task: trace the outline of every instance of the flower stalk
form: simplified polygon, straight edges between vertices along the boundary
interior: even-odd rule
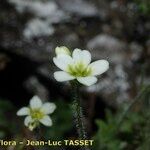
[[[85,129],[84,118],[83,112],[80,99],[79,92],[79,84],[76,82],[72,82],[73,99],[72,108],[73,113],[74,121],[78,134],[78,135],[80,139],[85,139],[83,140],[87,139],[87,134]]]
[[[39,125],[36,129],[35,127],[34,133],[35,137],[36,140],[40,140],[41,138],[42,133],[41,135],[41,129]]]
[[[42,133],[41,135],[41,129],[39,125],[38,127],[36,127],[33,131],[33,133],[35,140],[40,141],[42,137],[41,138]],[[39,147],[34,147],[34,150],[41,150],[41,148]]]
[[[84,117],[82,108],[81,103],[81,101],[79,93],[80,84],[78,82],[74,81],[71,82],[72,87],[73,95],[72,94],[73,98],[72,109],[73,113],[74,121],[76,128],[76,129],[78,133],[79,139],[85,140],[89,139],[88,138],[84,122]],[[80,150],[90,150],[90,148],[88,147],[84,147],[80,148]]]

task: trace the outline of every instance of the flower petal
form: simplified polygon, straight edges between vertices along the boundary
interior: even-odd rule
[[[70,74],[67,73],[63,71],[58,71],[54,73],[54,77],[57,81],[62,82],[71,80],[75,79],[75,77],[70,75]]]
[[[37,96],[34,96],[30,101],[30,107],[33,109],[40,109],[38,108],[42,107],[42,103],[41,99]]]
[[[30,111],[31,110],[27,107],[25,107],[21,108],[19,111],[18,109],[17,115],[20,116],[29,115]]]
[[[32,120],[31,116],[27,116],[24,121],[25,126],[29,127],[28,126],[32,121],[33,123],[33,118]]]
[[[72,60],[71,56],[62,54],[61,55],[57,55],[59,56],[53,58],[53,61],[56,66],[62,70],[66,71],[68,66],[68,65],[73,63],[73,58]]]
[[[48,102],[44,104],[43,105],[41,109],[41,111],[45,114],[49,114],[53,113],[56,108],[56,105],[54,103],[50,103]]]
[[[73,59],[76,61],[74,62],[83,61],[83,64],[84,62],[87,66],[91,61],[91,55],[89,51],[85,50],[81,50],[76,48],[73,52]]]
[[[41,119],[39,120],[43,125],[48,126],[52,126],[52,122],[51,118],[47,115],[45,116]]]
[[[92,76],[88,76],[90,77],[78,77],[77,80],[81,83],[87,86],[89,86],[95,84],[97,82],[97,78]]]
[[[99,60],[97,61],[96,61],[90,64],[89,67],[91,67],[92,71],[92,75],[99,75],[103,73],[108,70],[109,66],[109,64],[107,60]]]
[[[57,56],[63,54],[67,55],[71,55],[71,52],[70,51],[67,47],[63,46],[59,46],[61,47],[56,47],[55,50],[55,52]]]

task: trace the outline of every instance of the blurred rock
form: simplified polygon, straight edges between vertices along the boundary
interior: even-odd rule
[[[78,16],[83,16],[81,17],[86,16],[93,16],[98,15],[98,11],[96,7],[95,8],[94,4],[89,2],[85,0],[56,0],[58,4],[59,4],[62,9],[71,14]]]
[[[47,94],[47,90],[49,87],[53,94],[59,96],[58,92],[68,95],[66,83],[59,84],[53,77],[53,72],[57,70],[52,61],[54,54],[54,50],[56,46],[64,45],[72,49],[76,47],[83,49],[89,49],[92,53],[92,58],[97,59],[107,59],[110,63],[110,69],[104,74],[100,76],[97,84],[88,88],[88,92],[95,92],[99,97],[103,97],[103,99],[114,106],[116,106],[115,102],[121,102],[130,98],[129,89],[135,93],[131,96],[136,95],[134,87],[138,86],[136,81],[140,75],[139,71],[141,70],[142,63],[149,59],[147,55],[150,55],[150,42],[147,37],[148,35],[149,24],[145,17],[141,16],[135,16],[134,6],[130,5],[131,4],[123,5],[124,1],[114,1],[110,2],[103,0],[94,1],[78,0],[58,0],[54,1],[42,0],[2,0],[3,2],[0,8],[0,22],[1,26],[0,31],[1,38],[0,45],[3,49],[4,53],[8,54],[15,64],[13,65],[11,73],[7,74],[8,76],[6,83],[8,87],[5,90],[7,96],[8,89],[9,87],[9,91],[13,90],[13,100],[15,99],[18,91],[21,88],[19,98],[20,99],[21,95],[31,97],[24,92],[24,88],[21,89],[23,82],[28,89],[28,94],[39,93],[43,97]],[[19,87],[13,89],[14,85],[9,85],[10,81],[13,83],[26,74],[27,72],[29,74],[22,79],[15,85]],[[54,88],[56,86],[55,90],[60,84],[60,89],[55,91]],[[15,74],[11,80],[9,76]],[[22,60],[18,63],[17,59]],[[28,66],[24,66],[27,62]],[[19,65],[19,69],[15,68]],[[41,92],[38,90],[42,88]],[[36,62],[36,66],[33,64]]]
[[[49,1],[45,2],[39,1],[23,0],[8,0],[13,4],[14,4],[17,10],[21,13],[25,12],[29,12],[33,14],[34,14],[34,16],[42,18],[49,18],[50,22],[58,22],[58,21],[63,19],[65,17],[66,19],[66,17],[63,11],[60,10],[54,1]]]
[[[137,85],[141,85],[141,84],[145,86],[149,86],[150,84],[150,77],[149,76],[147,77],[143,77],[145,78],[141,79],[141,76],[138,76],[136,79],[136,81]],[[142,84],[141,82],[142,81]]]
[[[148,41],[147,39],[146,45],[149,57],[150,55],[150,38]]]
[[[24,85],[26,88],[27,89],[33,94],[31,95],[38,95],[41,99],[45,101],[48,100],[49,96],[49,92],[47,88],[46,90],[46,86],[45,88],[40,82],[36,76],[31,76],[31,77],[27,79],[24,83]]]
[[[67,45],[69,47],[77,47],[75,46],[79,45],[79,39],[76,33],[69,33],[71,34],[66,34],[68,35],[64,36],[63,41],[64,45]]]
[[[124,62],[126,58],[126,54],[127,46],[125,42],[121,41],[118,39],[112,36],[105,34],[102,34],[98,35],[92,39],[87,43],[87,48],[93,52],[95,59],[106,59],[111,60],[109,61],[115,64],[117,64],[124,63]]]
[[[113,106],[117,105],[114,103],[120,103],[125,101],[128,100],[129,96],[128,94],[128,90],[130,86],[130,84],[128,80],[128,75],[125,71],[125,70],[122,65],[119,64],[115,66],[113,70],[113,68],[110,68],[106,74],[108,75],[104,77],[105,76],[100,77],[102,76],[99,77],[99,82],[96,84],[92,86],[87,88],[88,91],[91,92],[97,93],[98,95],[103,96],[103,97],[106,101],[108,103]],[[109,95],[111,98],[108,99]],[[112,102],[112,99],[115,99],[115,101],[113,100]]]
[[[60,10],[55,2],[51,1],[50,2],[46,1],[39,1],[21,0],[9,0],[10,3],[14,4],[15,7],[17,11],[23,15],[25,14],[23,13],[29,13],[33,14],[32,19],[29,19],[26,24],[26,26],[23,32],[23,35],[28,39],[41,36],[48,36],[53,34],[54,33],[54,29],[52,25],[53,23],[57,23],[62,21],[68,18],[68,17],[64,12]]]
[[[7,64],[10,60],[10,58],[6,55],[2,53],[0,53],[0,71],[4,69],[6,69],[4,68],[8,65]]]
[[[24,36],[28,39],[30,39],[34,37],[45,36],[49,36],[53,34],[54,33],[54,29],[51,25],[50,26],[48,22],[40,19],[34,19],[30,20],[27,24],[26,27],[23,32]]]
[[[142,54],[143,48],[142,46],[135,42],[133,42],[129,45],[130,51],[131,49],[130,55],[131,53],[130,58],[130,60],[136,62],[134,61],[138,61],[140,58]]]

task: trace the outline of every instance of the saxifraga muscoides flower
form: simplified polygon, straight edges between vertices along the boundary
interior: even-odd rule
[[[18,109],[17,115],[20,116],[26,116],[26,117],[24,121],[25,126],[27,126],[31,131],[37,127],[38,127],[40,123],[41,123],[46,126],[52,126],[52,121],[50,117],[48,115],[52,113],[53,113],[56,108],[56,105],[53,103],[47,102],[43,104],[41,100],[38,96],[33,96],[31,100],[30,99],[30,103],[29,107],[24,107],[19,110]]]
[[[53,61],[56,66],[62,70],[63,71],[57,71],[54,73],[54,77],[57,81],[61,82],[73,80],[75,79],[82,84],[88,86],[95,84],[97,81],[97,75],[100,75],[108,70],[109,66],[109,64],[107,60],[98,60],[94,62],[91,63],[91,56],[90,52],[86,50],[82,50],[77,48],[73,50],[72,55],[71,53],[67,47],[63,46],[59,47],[56,47],[55,51],[56,53],[56,57],[53,58]]]

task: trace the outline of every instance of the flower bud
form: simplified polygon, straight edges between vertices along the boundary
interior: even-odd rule
[[[57,56],[61,54],[70,55],[71,55],[71,52],[70,51],[67,47],[63,46],[59,46],[61,47],[56,47],[55,50],[55,52]]]

